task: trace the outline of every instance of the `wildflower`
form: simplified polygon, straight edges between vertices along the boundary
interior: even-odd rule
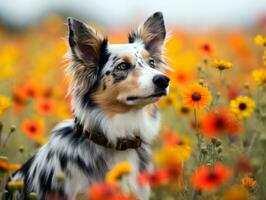
[[[22,130],[28,137],[33,138],[37,138],[41,136],[44,132],[44,126],[43,121],[39,120],[31,120],[27,119],[22,122]]]
[[[194,80],[194,71],[192,69],[183,67],[184,68],[179,68],[174,71],[175,72],[169,73],[169,76],[173,85],[186,85],[190,83]]]
[[[250,177],[245,177],[241,179],[241,182],[242,186],[243,186],[250,189],[254,188],[256,185],[256,180]]]
[[[224,193],[222,200],[247,200],[249,199],[247,190],[244,188],[240,186],[234,186],[230,188]]]
[[[40,114],[49,115],[53,114],[55,110],[55,105],[54,101],[49,98],[38,98],[36,102],[36,109]]]
[[[187,136],[183,135],[179,136],[174,133],[176,132],[173,132],[173,131],[169,129],[165,129],[162,134],[163,134],[163,138],[164,146],[167,147],[183,146],[184,145],[190,146],[191,142],[189,138]]]
[[[252,73],[252,76],[254,80],[256,83],[256,84],[261,85],[262,85],[266,84],[266,70],[264,69],[256,69],[258,70],[254,70]]]
[[[135,198],[131,195],[122,194],[119,187],[117,185],[104,183],[98,183],[91,186],[88,193],[89,197],[90,200],[128,200],[134,200]]]
[[[212,98],[212,97],[208,89],[198,84],[194,84],[186,89],[183,94],[183,99],[184,103],[187,107],[192,108],[199,109],[209,104]]]
[[[169,179],[169,175],[166,170],[162,169],[158,169],[150,172],[143,172],[138,175],[138,183],[141,185],[149,185],[153,186],[164,185],[168,182]]]
[[[181,144],[182,145],[170,146],[166,147],[155,153],[154,157],[156,162],[161,165],[166,165],[177,164],[181,163],[186,160],[190,158],[191,152],[191,148],[189,145],[185,145]]]
[[[221,185],[223,183],[229,179],[231,172],[231,170],[227,167],[222,164],[216,164],[213,166],[202,165],[193,173],[192,178],[192,183],[193,187],[199,190],[210,191],[214,190],[215,189]]]
[[[241,118],[249,117],[253,112],[255,107],[255,103],[253,99],[252,99],[247,96],[240,96],[234,100],[231,101],[230,104],[231,109],[233,113],[237,116]]]
[[[213,50],[212,46],[208,43],[204,43],[200,45],[199,48],[201,52],[205,55],[209,56],[213,54]]]
[[[3,171],[14,171],[18,170],[21,166],[20,164],[11,164],[8,162],[8,158],[6,157],[1,156],[0,159],[0,170]]]
[[[231,134],[232,133],[236,133],[240,131],[240,126],[235,117],[229,110],[222,108],[218,108],[217,110],[207,113],[206,116],[204,116],[201,122],[201,125],[202,133],[208,137],[214,137],[218,135],[223,133],[227,133]]]
[[[129,174],[132,170],[132,165],[130,163],[126,162],[123,162],[116,164],[111,171],[108,172],[106,176],[106,182],[109,183],[116,183],[120,178],[121,180],[121,177]]]
[[[232,63],[228,62],[229,61],[219,60],[214,60],[213,62],[212,60],[211,66],[215,67],[216,68],[221,71],[227,69],[229,69],[233,67]]]
[[[9,181],[7,185],[9,190],[13,191],[18,190],[19,190],[23,189],[24,185],[24,181],[22,180],[17,180],[15,181]]]
[[[254,39],[256,45],[261,46],[266,46],[266,37],[261,35],[257,35]]]
[[[2,114],[6,109],[10,107],[12,103],[10,99],[8,97],[4,96],[0,96],[0,114]]]

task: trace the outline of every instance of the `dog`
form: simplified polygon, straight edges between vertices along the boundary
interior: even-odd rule
[[[68,18],[68,25],[69,33],[68,38],[69,50],[68,54],[70,61],[67,71],[72,77],[70,83],[71,104],[73,111],[73,119],[61,122],[54,128],[48,142],[39,149],[36,154],[14,173],[11,180],[24,180],[23,194],[16,194],[19,199],[28,199],[31,192],[37,193],[37,200],[49,199],[49,195],[56,193],[63,199],[74,200],[78,196],[86,193],[91,185],[97,182],[104,181],[105,175],[116,164],[123,161],[129,162],[133,167],[132,172],[127,176],[126,181],[131,191],[139,200],[148,200],[150,191],[148,186],[142,187],[137,184],[137,176],[140,172],[152,170],[151,153],[151,143],[159,132],[160,122],[160,116],[155,103],[169,92],[169,79],[164,72],[168,67],[163,56],[163,46],[166,39],[166,32],[162,12],[156,12],[135,30],[130,33],[127,44],[109,44],[108,39],[89,26],[74,18]],[[64,175],[63,182],[59,183],[58,178],[60,174]]]

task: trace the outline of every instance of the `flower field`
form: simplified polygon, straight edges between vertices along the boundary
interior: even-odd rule
[[[266,199],[266,37],[264,28],[259,25],[251,30],[233,31],[216,30],[203,33],[191,33],[174,27],[170,27],[172,33],[165,45],[165,56],[173,71],[166,71],[170,79],[170,93],[158,103],[162,119],[160,135],[153,145],[153,158],[155,166],[154,171],[140,173],[137,178],[140,185],[151,185],[152,189],[151,200],[189,200],[262,200]],[[69,77],[66,77],[64,71],[69,61],[63,57],[67,50],[66,41],[67,29],[64,18],[53,16],[25,30],[15,31],[0,26],[0,155],[1,195],[6,192],[4,186],[9,176],[34,154],[37,149],[47,141],[51,129],[59,122],[65,119],[71,118],[70,98],[67,94]],[[124,178],[131,173],[131,164],[125,162],[117,165],[107,174],[104,182],[95,184],[88,191],[88,195],[79,199],[104,200],[132,200],[136,199],[125,184]],[[111,43],[127,43],[127,33],[111,30],[109,39]],[[8,189],[14,191],[23,189],[24,183],[20,181],[8,182]],[[32,193],[31,198],[36,200],[36,194]],[[59,179],[63,182],[64,176],[60,175]]]

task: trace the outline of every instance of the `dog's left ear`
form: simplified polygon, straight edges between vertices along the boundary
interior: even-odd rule
[[[136,30],[129,34],[129,43],[133,43],[139,40],[143,41],[144,44],[146,49],[152,54],[157,54],[162,52],[162,49],[164,41],[166,36],[166,32],[162,13],[160,12],[156,12],[143,23],[145,24],[140,25],[137,30]]]

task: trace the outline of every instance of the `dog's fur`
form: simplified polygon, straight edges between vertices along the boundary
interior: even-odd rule
[[[159,129],[159,114],[154,103],[167,93],[169,80],[166,76],[166,85],[161,88],[156,86],[153,79],[157,75],[163,76],[163,68],[167,67],[163,59],[162,52],[166,33],[162,14],[158,11],[136,30],[129,34],[129,44],[109,44],[107,39],[90,27],[73,18],[68,18],[69,34],[69,54],[71,61],[68,71],[72,78],[70,89],[72,100],[73,113],[87,131],[98,130],[112,143],[116,144],[118,138],[132,138],[139,136],[143,142],[140,148],[120,151],[95,144],[90,140],[75,133],[74,128],[74,120],[64,121],[54,128],[52,135],[47,144],[41,147],[37,153],[18,171],[13,175],[12,180],[25,180],[24,197],[28,200],[30,192],[35,192],[39,199],[47,199],[48,195],[55,192],[66,199],[73,200],[80,194],[85,194],[91,184],[104,180],[106,172],[116,164],[122,161],[127,161],[132,164],[133,170],[127,178],[127,183],[132,192],[140,199],[145,200],[149,198],[149,187],[139,187],[136,181],[136,176],[139,172],[152,169],[150,144],[157,134]],[[64,183],[58,184],[57,176],[64,173]]]

